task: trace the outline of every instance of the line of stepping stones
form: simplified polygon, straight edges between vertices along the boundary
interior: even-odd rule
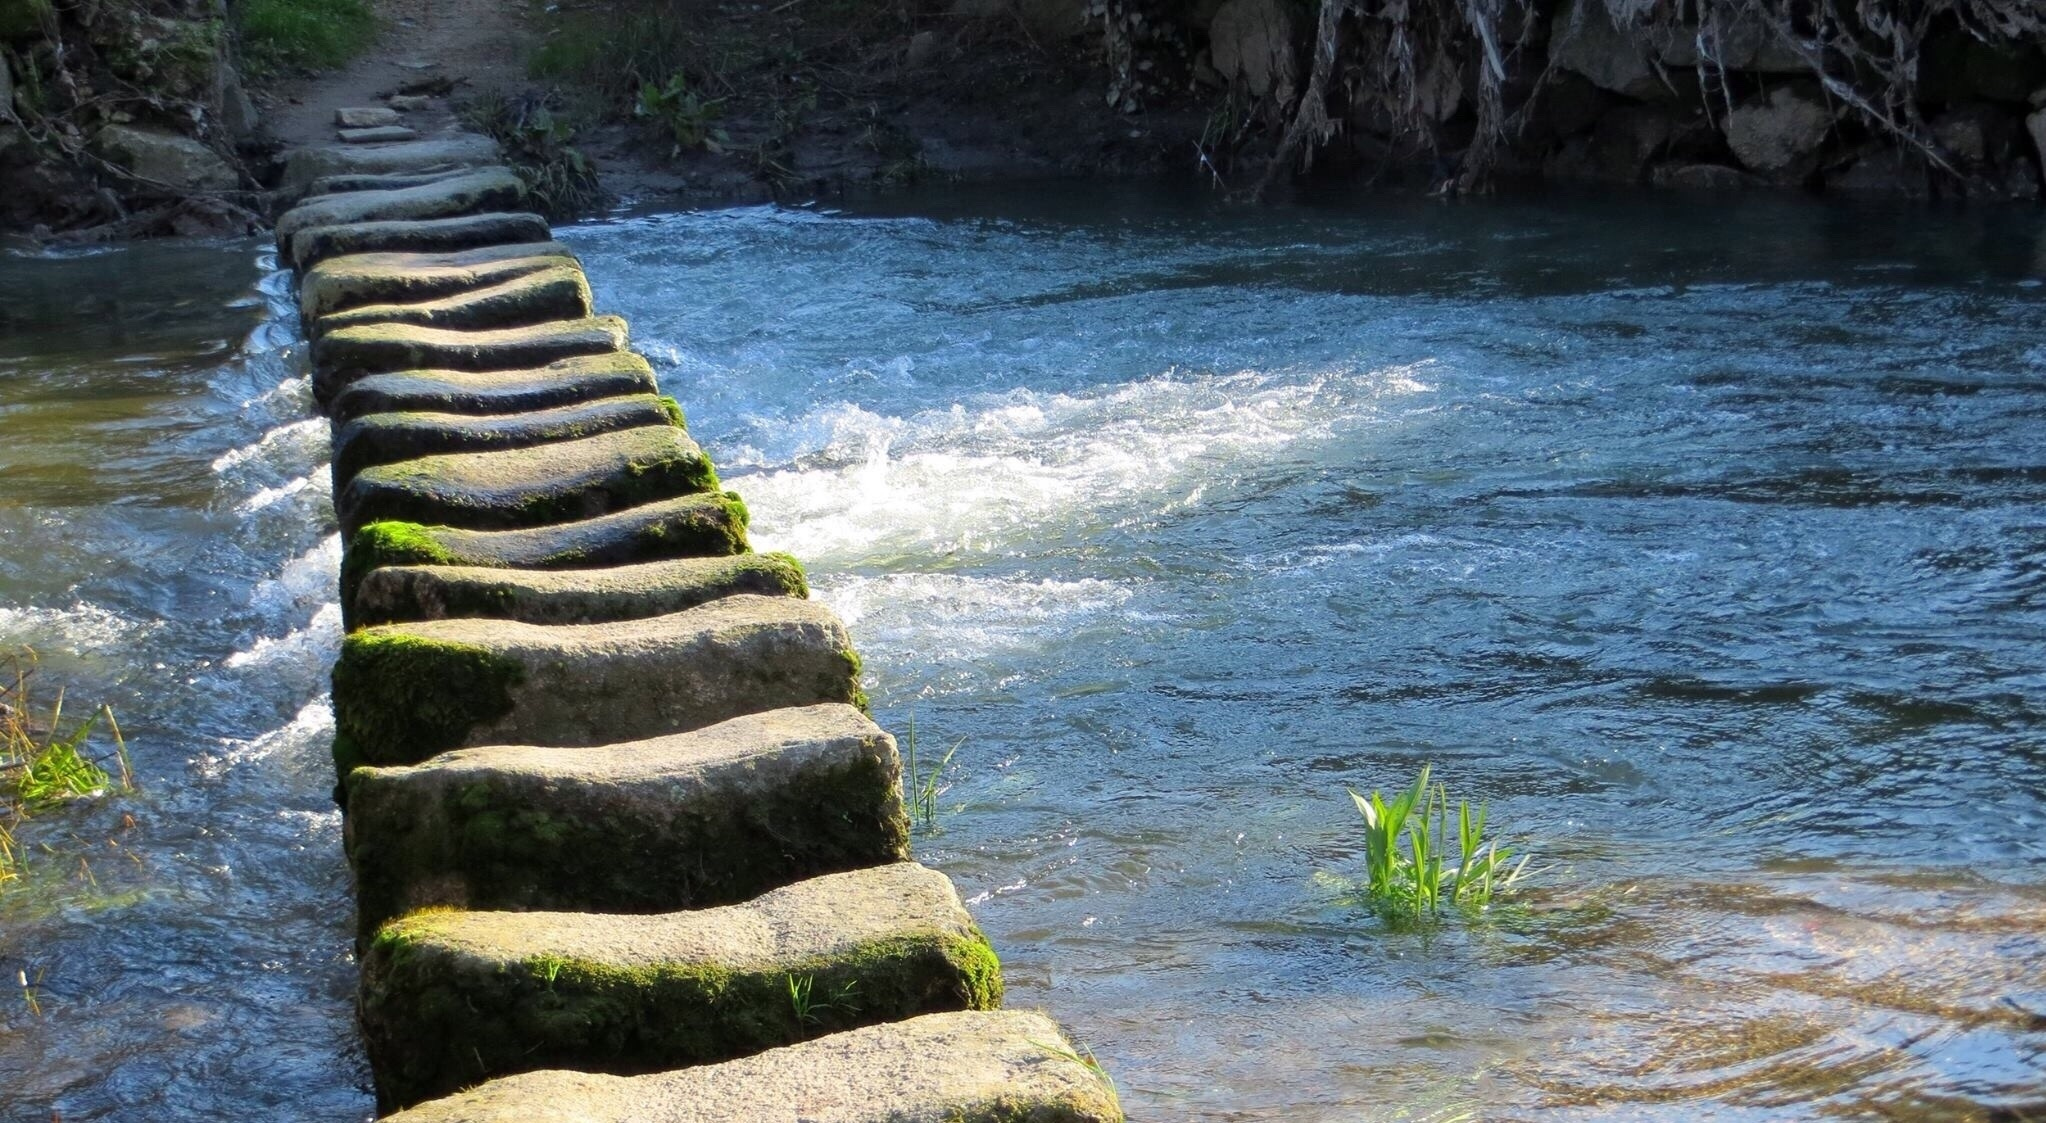
[[[357,893],[361,1018],[381,1110],[402,1121],[1105,1123],[1122,1120],[1111,1083],[1043,1014],[1002,1010],[1000,965],[946,876],[911,862],[896,743],[867,717],[857,658],[842,622],[811,600],[795,558],[749,551],[746,507],[719,480],[617,317],[596,315],[579,261],[524,204],[523,184],[479,135],[415,136],[389,109],[340,109],[341,143],[290,153],[282,187],[300,199],[276,224],[281,258],[297,272],[316,400],[333,422],[335,505],[345,540],[340,601],[348,630],[333,674],[338,790]]]

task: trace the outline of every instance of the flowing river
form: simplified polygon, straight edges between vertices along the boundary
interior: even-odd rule
[[[951,873],[1005,960],[1012,1004],[1049,1008],[1108,1066],[1134,1121],[2046,1119],[2046,222],[2036,210],[1865,210],[1793,199],[1389,200],[1245,210],[1152,190],[1051,187],[911,195],[880,205],[623,216],[563,231],[753,513],[756,546],[796,552],[863,649],[878,720],[948,766],[918,857]],[[0,892],[0,1119],[27,1120],[367,1119],[367,1073],[352,1035],[349,893],[330,790],[324,676],[339,638],[323,422],[311,420],[286,279],[247,241],[0,260],[0,642],[37,645],[45,677],[122,714],[142,790],[30,823],[30,876]],[[1352,899],[1363,834],[1346,789],[1403,788],[1423,762],[1535,859],[1521,902],[1480,922],[1389,928]]]

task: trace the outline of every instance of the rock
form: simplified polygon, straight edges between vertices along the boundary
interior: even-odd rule
[[[1644,36],[1663,65],[1671,68],[1694,69],[1702,62],[1729,71],[1785,75],[1809,75],[1810,67],[1794,46],[1784,40],[1773,27],[1755,20],[1722,13],[1718,18],[1723,26],[1715,27],[1716,38],[1708,39],[1702,53],[1699,44],[1700,28],[1688,26],[1668,31],[1646,30]]]
[[[441,254],[399,253],[358,254],[329,258],[304,272],[299,281],[299,307],[302,318],[309,323],[324,315],[366,305],[423,302],[487,287],[549,269],[578,264],[572,250],[557,241],[493,246]]]
[[[513,529],[590,518],[646,503],[717,489],[718,479],[707,456],[688,434],[663,418],[661,424],[531,447],[435,455],[362,469],[335,495],[334,505],[344,536],[371,522],[397,520],[470,529]]]
[[[1545,165],[1545,174],[1552,179],[1624,184],[1640,184],[1648,167],[1668,142],[1674,126],[1666,114],[1650,106],[1623,106],[1603,115],[1588,137],[1572,138]]]
[[[335,124],[342,129],[366,129],[401,125],[400,113],[394,108],[384,107],[348,107],[335,110]]]
[[[222,157],[195,139],[167,131],[120,124],[104,126],[94,137],[93,148],[100,157],[148,183],[183,191],[227,191],[240,187],[240,177]]]
[[[386,101],[390,108],[402,113],[409,113],[427,110],[431,107],[432,101],[430,97],[422,95],[392,94]]]
[[[220,123],[227,135],[237,142],[253,139],[260,129],[260,116],[237,71],[231,64],[222,59],[218,70],[221,88]]]
[[[588,624],[642,618],[682,611],[713,600],[740,594],[806,597],[808,589],[800,564],[786,554],[746,554],[728,557],[683,558],[596,569],[533,571],[457,566],[388,566],[368,572],[355,592],[353,622],[359,626],[451,618],[509,619],[532,624]]]
[[[732,493],[687,496],[578,522],[512,531],[475,531],[398,522],[371,524],[349,537],[343,557],[340,588],[344,624],[353,625],[353,602],[366,574],[389,565],[457,565],[494,568],[555,570],[620,565],[652,560],[739,554],[747,551],[747,513],[742,502]]]
[[[1086,33],[1091,23],[1086,0],[1017,0],[1017,10],[1027,30],[1039,42],[1047,45],[1061,43]]]
[[[2029,114],[2025,119],[2025,126],[2042,169],[2046,169],[2046,108]]]
[[[1602,0],[1569,0],[1558,9],[1551,26],[1549,46],[1550,65],[1580,75],[1602,89],[1634,98],[1654,98],[1668,91],[1651,62],[1648,45],[1630,29],[1616,28]]]
[[[280,217],[276,224],[278,246],[289,251],[298,232],[314,228],[365,223],[442,219],[515,209],[525,201],[525,184],[508,169],[497,167],[414,187],[375,191],[361,191],[309,198]]]
[[[1281,0],[1228,0],[1216,12],[1209,30],[1212,64],[1222,77],[1233,82],[1240,78],[1252,95],[1290,101],[1298,83],[1294,49],[1298,32],[1291,9]]]
[[[317,400],[327,401],[361,375],[410,370],[513,370],[537,367],[568,358],[628,350],[628,333],[625,321],[612,315],[585,319],[549,322],[525,327],[469,331],[397,324],[359,325],[338,329],[321,336],[313,346],[313,389]]]
[[[587,319],[592,315],[592,300],[587,280],[579,264],[555,264],[487,286],[434,299],[401,303],[370,304],[326,314],[310,322],[309,335],[316,340],[327,332],[358,325],[386,323],[473,330],[521,326],[541,322]]]
[[[420,135],[416,130],[403,126],[393,125],[373,128],[345,128],[337,130],[338,137],[345,144],[377,144],[412,141],[419,139]]]
[[[497,415],[472,415],[414,412],[372,413],[335,427],[332,471],[337,494],[363,469],[452,453],[524,448],[600,435],[622,430],[681,424],[681,411],[672,398],[646,394],[565,405],[547,410]]]
[[[1712,164],[1688,164],[1684,165],[1666,165],[1655,170],[1652,179],[1655,186],[1682,190],[1723,192],[1747,189],[1756,186],[1758,181],[1736,168]]]
[[[329,413],[337,425],[373,412],[424,411],[470,414],[499,414],[552,408],[607,397],[657,393],[656,379],[644,358],[628,351],[570,358],[536,369],[477,372],[427,370],[372,375],[353,382],[331,402]]]
[[[400,144],[372,146],[342,145],[298,148],[288,153],[279,189],[294,196],[315,180],[334,175],[410,174],[454,168],[498,164],[500,157],[497,144],[488,137],[468,132],[445,137]]]
[[[974,21],[992,20],[1008,14],[1012,9],[1012,0],[954,0],[949,13],[955,18]]]
[[[455,218],[359,223],[305,229],[294,235],[290,258],[302,272],[328,257],[344,254],[383,252],[450,252],[498,245],[545,242],[553,237],[545,219],[535,213],[480,214]]]
[[[1930,197],[1930,188],[1925,167],[1886,142],[1876,142],[1842,171],[1830,174],[1824,183],[1827,191],[1849,195],[1918,198]]]
[[[811,878],[736,905],[651,916],[561,912],[424,912],[384,925],[364,954],[359,1010],[381,1110],[400,1108],[494,1077],[554,1067],[628,1075],[723,1061],[845,1030],[939,1012],[996,1009],[1003,989],[998,961],[945,875],[906,861]],[[603,777],[574,776],[605,788],[586,802],[600,816],[584,824],[588,837],[536,848],[535,863],[552,862],[559,845],[592,854],[614,853],[649,824],[609,819],[609,804],[637,802]],[[716,839],[670,856],[672,865],[749,860],[772,835],[738,841]],[[788,817],[833,816],[839,809],[812,796],[809,805],[781,808]],[[748,789],[723,798],[758,804],[762,779],[755,774]],[[622,871],[609,864],[600,871],[614,881]],[[683,782],[699,780],[700,768],[689,768]]]
[[[940,47],[940,41],[936,32],[928,29],[916,33],[911,39],[906,49],[903,65],[910,70],[922,69],[937,59]]]
[[[505,1077],[386,1118],[383,1123],[791,1123],[1118,1123],[1124,1118],[1107,1078],[1083,1060],[1053,1022],[1042,1014],[1016,1011],[972,1011],[931,1015],[847,1032],[725,1063],[632,1078],[554,1070]]]
[[[1729,146],[1745,167],[1779,179],[1801,178],[1810,169],[1833,123],[1832,113],[1822,104],[1791,86],[1780,86],[1772,92],[1766,102],[1753,102],[1736,108],[1727,116],[1726,133]]]
[[[844,627],[825,607],[803,599],[739,595],[660,617],[589,625],[541,626],[501,620],[445,620],[364,628],[345,637],[333,675],[337,767],[344,778],[355,765],[413,764],[456,748],[506,743],[568,747],[603,745],[697,729],[748,713],[833,702],[863,705],[858,660]]]
[[[1922,102],[1951,103],[1984,100],[2016,106],[2025,104],[2029,94],[2046,81],[2046,56],[2037,43],[1990,44],[1957,26],[1933,32],[1919,46],[1918,96]]]
[[[490,165],[483,167],[467,167],[447,169],[436,172],[412,174],[340,175],[326,176],[312,182],[306,189],[304,198],[308,200],[324,195],[373,190],[391,190],[432,184],[486,170],[505,167],[502,165]]]

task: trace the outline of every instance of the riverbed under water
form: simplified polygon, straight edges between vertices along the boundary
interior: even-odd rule
[[[1792,200],[1360,201],[1253,210],[1143,189],[1036,187],[899,197],[879,205],[621,216],[563,231],[755,516],[755,545],[797,553],[866,656],[877,719],[933,756],[958,745],[920,859],[950,872],[1005,959],[1012,1004],[1049,1008],[1108,1066],[1134,1120],[2046,1119],[2046,246],[2038,211],[1898,212]],[[253,242],[0,259],[0,642],[34,642],[49,679],[121,712],[143,790],[30,825],[32,876],[0,897],[0,1117],[11,1120],[365,1119],[372,1110],[352,1025],[347,878],[331,803],[324,676],[339,638],[323,422],[311,419],[287,283]],[[1351,900],[1362,836],[1346,790],[1403,787],[1424,761],[1536,859],[1522,905],[1480,923],[1391,929]]]

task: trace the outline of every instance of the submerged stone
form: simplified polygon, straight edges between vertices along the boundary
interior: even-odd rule
[[[531,447],[434,455],[360,470],[336,493],[333,506],[345,535],[372,521],[394,520],[477,529],[512,529],[593,517],[645,503],[717,489],[718,479],[706,454],[686,432],[674,425],[668,411],[659,410],[660,424]]]
[[[969,1011],[937,1014],[849,1031],[715,1065],[632,1077],[549,1070],[507,1077],[389,1116],[382,1123],[914,1123],[1120,1123],[1124,1119],[1111,1083],[1081,1056],[1053,1021],[1041,1013],[1015,1011]]]
[[[643,618],[677,612],[735,594],[807,597],[807,583],[798,563],[786,554],[747,554],[728,557],[685,558],[598,569],[551,571],[510,570],[463,566],[389,566],[368,572],[355,593],[353,622],[359,626],[451,618],[509,619],[532,624],[584,624]]]
[[[312,322],[310,334],[315,338],[337,329],[362,324],[393,323],[472,330],[511,327],[543,322],[583,319],[592,316],[592,300],[588,283],[579,264],[560,262],[487,286],[434,299],[402,303],[369,304],[325,315]]]
[[[497,213],[434,219],[352,223],[301,229],[293,238],[288,259],[302,271],[334,255],[382,252],[446,252],[509,244],[544,242],[553,236],[544,217],[529,213]]]
[[[478,371],[527,369],[578,356],[628,350],[628,329],[624,320],[613,315],[474,331],[399,324],[354,325],[324,334],[313,345],[313,390],[317,400],[325,402],[361,375],[423,369],[445,369]]]
[[[304,272],[299,283],[299,306],[302,318],[309,323],[324,315],[367,305],[429,301],[493,285],[546,269],[578,264],[573,252],[557,241],[489,246],[449,253],[365,253],[329,258]]]
[[[481,134],[463,133],[440,138],[388,145],[331,145],[300,147],[287,154],[279,189],[294,196],[318,179],[339,175],[412,174],[462,167],[472,167],[499,163],[500,155],[496,142]]]
[[[1002,991],[998,961],[945,875],[917,864],[899,862],[804,880],[735,906],[649,916],[559,912],[421,912],[385,925],[370,943],[363,960],[359,1013],[381,1107],[390,1109],[445,1095],[485,1079],[550,1067],[634,1075],[726,1060],[849,1029],[946,1011],[995,1009]]]
[[[643,356],[623,351],[568,358],[538,368],[479,372],[438,370],[420,370],[372,375],[355,380],[329,404],[329,414],[338,425],[372,412],[423,411],[469,414],[495,414],[552,408],[600,398],[657,393],[657,381]]]
[[[679,424],[680,410],[672,399],[646,394],[580,403],[544,410],[495,415],[467,415],[430,412],[389,412],[364,415],[334,429],[332,472],[337,494],[363,469],[443,454],[521,448],[590,437],[615,431]]]
[[[744,714],[831,702],[865,705],[857,658],[843,624],[823,605],[796,598],[737,595],[660,617],[586,625],[541,626],[502,620],[444,620],[388,625],[356,631],[345,637],[333,675],[337,765],[343,777],[354,764],[415,764],[447,750],[490,744],[589,747],[697,729]]]
[[[505,211],[519,206],[526,196],[523,182],[506,168],[494,167],[418,186],[378,191],[362,191],[309,198],[280,217],[276,224],[277,243],[290,257],[296,233],[314,228],[370,222],[436,219]]]

